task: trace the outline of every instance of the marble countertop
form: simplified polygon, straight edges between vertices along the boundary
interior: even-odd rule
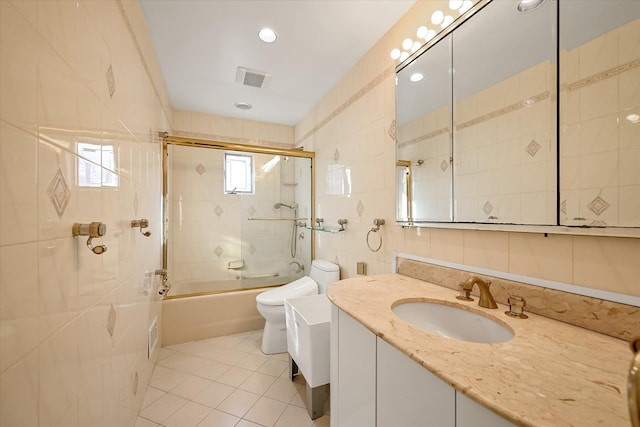
[[[528,319],[514,319],[503,314],[509,308],[500,304],[498,310],[484,309],[477,305],[477,297],[472,303],[455,300],[456,291],[430,283],[397,274],[348,278],[331,286],[327,293],[331,301],[378,336],[406,354],[460,392],[512,422],[524,426],[622,426],[631,426],[627,403],[626,381],[632,354],[626,341],[530,313]],[[511,341],[495,344],[471,343],[443,337],[414,327],[397,317],[391,310],[394,305],[408,300],[443,301],[489,317],[509,327],[516,335]]]

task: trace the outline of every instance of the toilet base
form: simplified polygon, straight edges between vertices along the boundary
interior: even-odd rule
[[[287,346],[286,323],[276,323],[267,321],[265,325],[263,333],[261,349],[264,354],[274,354],[287,352]]]

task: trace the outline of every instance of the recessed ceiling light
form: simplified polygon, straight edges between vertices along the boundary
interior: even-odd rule
[[[233,105],[235,105],[235,107],[241,110],[250,110],[252,107],[252,105],[246,102],[237,102]]]
[[[415,82],[421,81],[424,77],[423,74],[419,73],[415,73],[410,76],[410,81]]]
[[[267,43],[271,43],[275,41],[277,38],[277,34],[272,29],[268,28],[264,28],[262,29],[261,29],[258,35],[261,40]]]

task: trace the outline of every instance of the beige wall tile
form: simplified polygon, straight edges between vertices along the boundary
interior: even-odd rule
[[[36,349],[22,359],[10,369],[2,373],[0,377],[0,423],[4,426],[13,426],[38,427],[38,400],[36,391],[38,387],[38,352]]]
[[[640,272],[640,265],[637,260],[640,249],[640,240],[629,238],[595,237],[573,236],[573,283],[577,285],[630,295],[640,296],[640,288],[637,282]]]
[[[434,258],[457,263],[464,263],[464,230],[432,229],[431,232],[431,256]]]
[[[572,283],[572,236],[558,235],[550,235],[546,237],[542,234],[524,233],[509,233],[509,267],[508,272],[521,275],[566,283]]]
[[[463,230],[464,247],[463,252],[465,265],[469,265],[501,271],[507,271],[509,263],[509,234],[507,233],[467,230]]]

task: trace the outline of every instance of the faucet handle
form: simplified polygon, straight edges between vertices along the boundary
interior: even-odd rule
[[[473,301],[473,298],[470,297],[471,291],[472,290],[469,290],[465,289],[465,285],[466,284],[462,283],[458,285],[459,296],[456,296],[456,299],[466,301]]]
[[[508,298],[509,310],[505,312],[508,316],[521,319],[525,319],[529,317],[524,313],[524,307],[526,306],[526,302],[524,298],[519,296],[511,295]]]

